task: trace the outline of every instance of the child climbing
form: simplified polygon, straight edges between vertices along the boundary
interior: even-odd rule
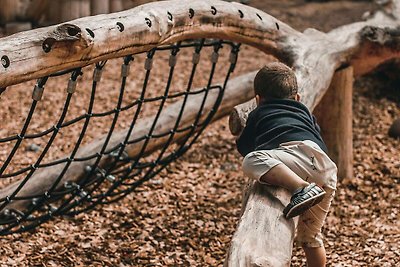
[[[309,267],[326,265],[326,253],[323,244],[321,230],[336,190],[337,170],[335,163],[327,156],[327,149],[321,136],[319,127],[307,107],[301,103],[295,74],[289,67],[281,63],[270,63],[261,69],[255,77],[254,84],[257,106],[249,115],[246,126],[237,141],[237,148],[244,157],[242,168],[245,174],[263,184],[282,187],[290,191],[292,195],[290,202],[284,209],[283,214],[288,219],[300,215],[297,232],[296,239],[304,249]]]

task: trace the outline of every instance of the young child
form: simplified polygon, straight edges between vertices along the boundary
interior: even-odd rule
[[[326,265],[326,254],[323,244],[321,230],[335,192],[337,169],[335,163],[326,155],[327,149],[321,137],[319,127],[310,111],[300,101],[295,73],[283,63],[271,63],[262,68],[255,77],[254,84],[257,106],[249,115],[246,126],[237,141],[237,148],[244,157],[242,169],[246,175],[264,184],[282,187],[288,190],[292,193],[291,201],[285,208],[283,212],[286,218],[290,218],[300,215],[297,232],[296,239],[304,249],[309,267]]]

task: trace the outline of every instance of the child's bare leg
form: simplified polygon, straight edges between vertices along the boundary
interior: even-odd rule
[[[310,184],[301,178],[289,168],[284,164],[278,164],[272,168],[260,178],[260,181],[265,182],[269,184],[285,188],[286,189],[293,193],[295,191],[300,188],[302,188]]]
[[[303,247],[304,252],[305,251],[307,262],[307,266],[310,267],[324,267],[326,264],[326,254],[325,249],[322,245],[322,247],[315,247],[317,248],[309,247]]]

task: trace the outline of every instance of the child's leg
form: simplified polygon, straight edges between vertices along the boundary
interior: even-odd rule
[[[270,150],[268,151],[264,150],[262,151],[256,151],[249,154],[244,158],[243,163],[243,171],[247,176],[260,182],[266,184],[283,187],[293,193],[293,192],[302,187],[309,185],[309,183],[304,180],[300,177],[287,166],[283,163],[286,161],[294,160],[287,157],[284,160],[279,154],[285,153],[277,150]]]
[[[325,221],[326,216],[329,210],[329,208],[334,197],[335,190],[327,188],[326,191],[327,192],[323,200],[318,204],[314,206],[299,217],[296,240],[298,242],[301,244],[306,255],[308,267],[313,267],[315,266],[322,267],[326,265],[326,256],[325,249],[323,244],[321,230]]]
[[[325,191],[316,184],[310,184],[301,177],[307,178],[310,176],[309,172],[304,170],[310,169],[309,158],[305,162],[304,158],[307,156],[301,156],[295,153],[295,150],[279,149],[272,150],[267,150],[255,151],[248,154],[243,161],[243,170],[246,175],[262,183],[264,183],[279,186],[287,189],[293,194],[289,204],[288,204],[283,211],[285,218],[291,218],[299,215],[322,200]]]
[[[307,247],[303,247],[303,249],[304,249],[307,261],[307,266],[310,267],[324,267],[326,264],[326,254],[325,249],[322,245],[322,247],[313,248]]]
[[[293,194],[297,189],[302,188],[310,184],[301,178],[288,167],[283,164],[279,164],[269,170],[268,172],[261,176],[259,180],[262,182],[277,186],[282,187],[288,190]]]

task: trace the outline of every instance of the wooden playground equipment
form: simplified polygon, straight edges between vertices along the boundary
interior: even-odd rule
[[[154,176],[169,163],[188,150],[208,124],[217,119],[230,114],[230,130],[237,136],[245,124],[247,115],[254,108],[252,81],[256,72],[230,78],[237,63],[240,44],[246,44],[259,49],[259,53],[269,54],[292,67],[296,74],[303,103],[317,114],[333,158],[338,163],[340,177],[350,177],[352,168],[351,98],[353,78],[370,72],[385,62],[400,57],[400,1],[388,1],[378,13],[370,15],[365,21],[342,26],[326,34],[310,28],[301,33],[264,12],[248,6],[220,1],[187,1],[172,0],[151,3],[122,12],[83,18],[44,28],[20,33],[0,39],[0,93],[13,90],[12,86],[37,79],[32,96],[32,104],[22,129],[18,134],[0,137],[0,144],[14,142],[12,149],[0,167],[0,178],[5,179],[25,175],[21,179],[0,187],[0,234],[25,231],[57,215],[78,213],[119,198]],[[54,127],[42,131],[42,135],[51,134],[53,139],[66,127],[79,119],[86,122],[72,153],[45,164],[41,162],[51,145],[50,140],[39,158],[26,168],[10,173],[5,171],[23,140],[40,136],[27,133],[35,107],[41,100],[46,82],[54,76],[70,75],[67,88],[68,103],[75,91],[77,80],[83,69],[94,65],[92,91],[100,84],[102,71],[108,59],[124,58],[121,70],[121,93],[129,75],[129,66],[136,55],[146,53],[144,64],[147,78],[151,73],[154,54],[159,50],[171,51],[167,63],[170,75],[164,94],[147,100],[143,96],[147,83],[142,87],[142,95],[125,108],[135,107],[138,111],[145,102],[160,101],[157,113],[140,119],[136,116],[125,130],[113,132],[113,125],[109,133],[81,146],[81,142],[92,116],[114,115],[114,120],[124,108],[121,103],[106,114],[93,114],[90,105],[84,117],[64,122],[69,105],[64,105],[64,113]],[[282,210],[289,200],[289,194],[284,190],[250,183],[243,201],[242,214],[226,260],[226,266],[289,266],[297,220],[284,220]],[[169,87],[180,48],[193,48],[193,74],[199,61],[202,47],[212,47],[210,76],[208,83],[197,89],[191,88],[191,75],[188,88],[182,89],[183,93],[169,94]],[[221,84],[212,80],[222,44],[230,48],[229,67]],[[146,163],[140,160],[155,153],[156,157]],[[165,101],[173,99],[172,104],[164,108]],[[167,149],[175,142],[176,146],[171,152]],[[108,182],[109,186],[104,192],[101,187]],[[144,176],[140,176],[144,168],[149,168]]]

